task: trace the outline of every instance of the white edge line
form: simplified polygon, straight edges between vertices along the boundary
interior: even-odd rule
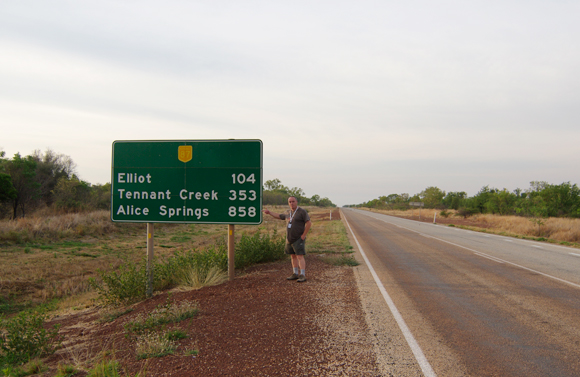
[[[501,260],[494,257],[488,256],[488,255],[477,252],[475,252],[475,255],[488,259],[489,259],[498,263],[502,264],[505,263]]]
[[[580,289],[580,285],[571,282],[566,280],[562,279],[556,277],[524,266],[486,254],[482,252],[457,244],[435,237],[431,236],[432,239],[438,240],[467,250],[494,258],[508,264],[539,274],[544,276],[567,284],[575,287]],[[421,234],[418,231],[404,227],[400,227],[419,234]],[[382,219],[377,219],[386,223],[388,224],[392,224]]]
[[[580,254],[574,253],[568,253],[571,255],[580,257]]]
[[[407,326],[404,320],[379,278],[363,250],[345,216],[344,217],[345,221],[358,247],[358,248],[378,287],[406,340],[412,351],[425,377],[436,377],[436,375],[420,347]]]

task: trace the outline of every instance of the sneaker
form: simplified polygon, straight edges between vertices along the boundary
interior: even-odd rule
[[[300,275],[297,279],[297,282],[305,282],[306,280],[305,276],[304,275]]]
[[[287,280],[295,280],[299,279],[299,276],[297,274],[293,273],[292,275],[287,278]]]

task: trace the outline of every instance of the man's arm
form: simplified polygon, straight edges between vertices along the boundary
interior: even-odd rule
[[[265,209],[262,211],[266,214],[268,214],[273,217],[278,219],[282,219],[280,215],[280,214],[269,211],[271,210]]]
[[[305,224],[305,228],[303,234],[301,236],[302,240],[305,240],[306,236],[310,229],[312,224],[310,220],[308,220]]]

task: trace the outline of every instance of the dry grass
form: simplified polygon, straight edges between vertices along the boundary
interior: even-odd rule
[[[515,216],[502,216],[485,214],[483,215],[477,215],[473,217],[474,221],[488,225],[491,230],[524,236],[535,237],[542,237],[561,242],[580,243],[580,219],[557,218],[535,219],[537,220]]]
[[[451,210],[446,211],[451,215],[446,219],[451,222],[475,230],[482,230],[493,233],[525,238],[542,238],[552,242],[567,244],[573,246],[580,247],[580,219],[560,218],[533,219],[517,216],[504,216],[488,214],[480,214],[469,217],[464,221],[462,216],[457,216],[455,211]],[[419,214],[419,209],[415,209],[406,211],[395,211],[379,210],[373,209],[372,212],[377,212],[401,217],[412,218],[418,218]],[[421,209],[420,214],[422,220],[432,221],[436,213],[437,219],[441,220],[440,210],[428,209]]]
[[[40,239],[49,240],[57,240],[65,238],[72,238],[89,234],[100,236],[112,233],[116,231],[116,227],[110,220],[110,213],[107,211],[96,211],[96,212],[72,214],[58,215],[43,217],[28,217],[10,221],[5,220],[0,222],[0,242],[5,243],[11,242],[15,243],[30,242]]]
[[[96,277],[98,270],[109,271],[117,268],[123,263],[141,261],[146,255],[146,224],[113,223],[107,210],[90,213],[26,218],[15,221],[0,221],[0,312],[12,312],[27,305],[34,305],[58,298],[60,308],[65,309],[68,305],[81,309],[90,305],[90,300],[95,297],[87,282],[89,277]],[[161,258],[171,255],[176,251],[203,250],[227,239],[227,225],[219,224],[155,224],[154,236],[155,256]],[[344,251],[347,242],[340,220],[327,221],[313,220],[313,226],[309,235],[309,250],[331,250]],[[240,239],[243,233],[250,235],[258,232],[271,234],[275,230],[280,235],[285,235],[285,222],[264,215],[262,224],[258,226],[235,226],[236,239]],[[328,210],[315,207],[306,207],[312,217],[324,212],[328,220]],[[287,207],[267,207],[273,211],[282,213]]]
[[[192,269],[181,278],[179,282],[178,290],[182,290],[199,289],[203,287],[209,286],[218,285],[228,280],[228,274],[216,267],[212,267],[207,271],[200,271],[197,269]]]

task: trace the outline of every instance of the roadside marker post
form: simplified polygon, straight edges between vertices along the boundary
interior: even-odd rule
[[[147,223],[147,248],[148,296],[152,296],[154,223],[228,224],[228,275],[231,281],[235,276],[234,249],[234,225],[258,225],[262,223],[262,189],[263,151],[262,141],[257,139],[229,140],[138,140],[114,141],[112,148],[111,203],[111,221],[118,222]]]

